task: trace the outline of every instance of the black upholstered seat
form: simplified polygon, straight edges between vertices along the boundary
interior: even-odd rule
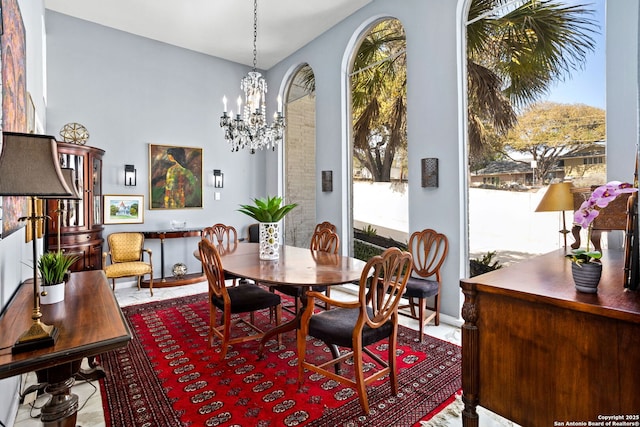
[[[231,313],[244,313],[268,308],[276,306],[281,303],[281,297],[253,284],[244,283],[237,286],[228,288],[227,292],[231,301],[230,305]],[[214,295],[211,300],[215,306],[220,309],[224,309],[224,303],[223,298]]]

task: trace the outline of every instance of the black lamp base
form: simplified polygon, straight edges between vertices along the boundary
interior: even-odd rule
[[[12,354],[17,354],[43,348],[49,347],[54,345],[59,335],[59,331],[57,327],[43,324],[35,320],[30,329],[24,332],[16,342],[12,348]]]

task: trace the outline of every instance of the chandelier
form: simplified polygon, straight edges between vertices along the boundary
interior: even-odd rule
[[[241,81],[240,87],[244,94],[244,107],[242,103],[242,99],[239,95],[237,102],[239,112],[234,116],[233,111],[227,112],[227,98],[223,96],[224,112],[220,119],[220,125],[224,130],[226,139],[231,145],[233,151],[238,151],[242,148],[249,148],[252,155],[256,149],[271,148],[275,150],[276,144],[282,141],[285,124],[285,119],[282,113],[282,101],[278,95],[277,110],[272,124],[268,124],[266,118],[266,109],[265,105],[267,88],[267,83],[260,73],[256,71],[257,63],[257,0],[254,0],[253,53],[253,70],[246,75]]]

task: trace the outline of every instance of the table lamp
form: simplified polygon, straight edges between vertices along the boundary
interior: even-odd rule
[[[62,215],[67,209],[63,208],[62,203],[63,200],[78,200],[82,199],[78,193],[76,185],[76,179],[75,170],[71,168],[61,168],[62,175],[67,186],[71,191],[71,195],[67,196],[43,196],[40,198],[57,199],[57,206],[55,211],[57,216],[57,250],[61,252],[61,246],[60,242],[61,238],[61,223]]]
[[[567,248],[567,235],[569,232],[566,227],[565,210],[574,210],[574,203],[573,196],[571,192],[572,184],[568,182],[550,184],[545,194],[534,212],[562,212],[563,229],[559,231],[564,236],[564,247]]]
[[[47,325],[41,321],[40,299],[37,270],[36,222],[44,217],[36,215],[36,198],[68,197],[73,193],[66,184],[59,165],[57,146],[55,139],[51,136],[8,132],[2,132],[3,143],[0,158],[0,196],[22,196],[29,197],[32,209],[29,217],[20,218],[20,220],[28,220],[34,237],[32,241],[33,269],[33,306],[31,327],[20,336],[12,348],[13,354],[54,345],[59,333],[58,329],[53,325]]]

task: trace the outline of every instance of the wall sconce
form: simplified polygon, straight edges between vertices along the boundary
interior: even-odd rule
[[[223,188],[224,182],[223,183],[224,177],[223,179],[224,176],[220,169],[214,169],[213,172],[214,184],[214,188]]]
[[[333,188],[332,177],[332,172],[333,171],[330,170],[326,171],[322,171],[322,192],[332,192]]]
[[[422,187],[438,187],[438,158],[422,158],[421,161],[421,173]]]
[[[137,175],[136,170],[134,165],[125,165],[125,180],[124,185],[127,186],[136,186],[136,181]]]

